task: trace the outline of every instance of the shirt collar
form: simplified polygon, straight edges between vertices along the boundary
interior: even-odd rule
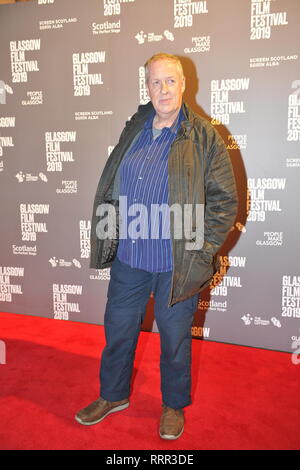
[[[167,129],[174,134],[177,134],[179,128],[182,120],[183,120],[184,117],[182,107],[181,108],[176,118],[171,127],[167,128],[163,128],[163,129]],[[144,129],[152,129],[154,116],[155,116],[155,110],[154,112],[150,114],[149,118],[147,120],[144,125]]]

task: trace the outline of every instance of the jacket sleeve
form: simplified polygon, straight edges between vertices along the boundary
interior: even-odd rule
[[[235,220],[237,214],[238,200],[235,179],[229,154],[222,139],[216,130],[212,128],[207,151],[208,161],[205,174],[205,194],[206,200],[204,222],[204,242],[203,251],[212,256],[215,255],[224,242]]]

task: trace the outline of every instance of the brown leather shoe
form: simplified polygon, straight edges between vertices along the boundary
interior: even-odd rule
[[[173,440],[178,438],[182,435],[184,428],[184,415],[182,409],[173,409],[163,405],[163,412],[160,421],[160,426],[159,433],[161,438],[169,440]]]
[[[112,402],[107,401],[100,397],[89,405],[78,412],[75,416],[75,420],[81,424],[86,425],[93,425],[98,423],[104,419],[108,414],[115,412],[120,411],[128,407],[129,403],[128,398],[120,401]]]

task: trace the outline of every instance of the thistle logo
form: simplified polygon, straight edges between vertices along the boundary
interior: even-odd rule
[[[135,38],[136,38],[139,44],[143,44],[145,42],[145,38],[148,36],[142,31],[140,31],[140,32],[136,34]]]
[[[23,182],[25,178],[25,174],[24,173],[20,171],[20,172],[16,174],[16,178],[17,178],[19,183]]]
[[[253,317],[252,317],[248,314],[246,315],[245,315],[242,317],[240,318],[244,321],[245,325],[250,325],[253,319]]]
[[[53,257],[49,259],[49,261],[52,267],[56,267],[58,263],[58,259],[55,257]]]

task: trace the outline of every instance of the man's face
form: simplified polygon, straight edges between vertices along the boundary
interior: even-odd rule
[[[170,119],[178,113],[182,103],[182,97],[185,87],[185,79],[181,75],[178,70],[175,62],[168,60],[159,60],[149,65],[148,69],[149,73],[148,86],[148,92],[156,112],[159,117],[163,119]]]

